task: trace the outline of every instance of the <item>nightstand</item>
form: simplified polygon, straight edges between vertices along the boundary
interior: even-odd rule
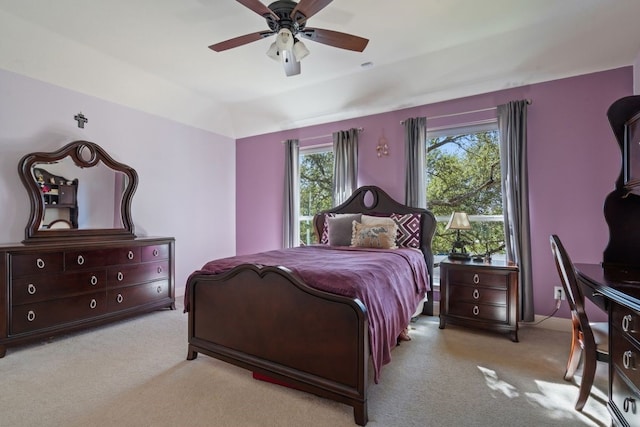
[[[445,259],[440,264],[440,330],[448,323],[509,333],[512,341],[518,342],[517,332],[518,328],[518,268],[515,264],[502,261],[480,262]]]

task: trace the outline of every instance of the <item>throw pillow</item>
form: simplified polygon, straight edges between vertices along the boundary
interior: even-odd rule
[[[387,224],[378,224],[366,225],[353,220],[352,238],[351,241],[351,247],[367,247],[374,248],[397,249],[396,240],[397,226],[394,221],[393,225]]]
[[[354,221],[359,222],[361,218],[362,214],[343,214],[327,218],[328,226],[328,244],[332,246],[350,246],[352,235],[352,224]]]
[[[396,239],[396,243],[400,247],[420,248],[420,235],[421,229],[420,225],[421,215],[417,213],[413,214],[395,214],[395,213],[390,216],[396,223],[398,227],[398,231]]]

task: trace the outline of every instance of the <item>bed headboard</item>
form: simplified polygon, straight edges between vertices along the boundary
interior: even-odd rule
[[[314,229],[317,236],[321,236],[324,226],[324,214],[329,213],[361,213],[369,215],[381,214],[385,215],[389,215],[393,213],[400,214],[419,213],[421,218],[421,225],[420,248],[424,255],[429,273],[430,283],[433,279],[433,270],[434,258],[432,250],[432,240],[436,230],[436,219],[432,212],[426,209],[411,207],[400,203],[391,198],[389,195],[377,186],[363,186],[354,191],[347,201],[336,207],[326,210],[320,212],[315,215],[313,221]]]

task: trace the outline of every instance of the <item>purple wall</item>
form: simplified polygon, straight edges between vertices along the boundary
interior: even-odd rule
[[[633,71],[631,66],[613,70],[511,89],[376,115],[241,139],[237,141],[236,176],[237,189],[236,246],[238,255],[281,247],[282,238],[282,208],[284,151],[281,141],[287,138],[310,138],[353,127],[363,127],[359,142],[359,185],[378,185],[399,201],[404,201],[404,155],[401,119],[426,115],[429,128],[467,123],[494,116],[496,110],[430,120],[429,117],[474,111],[519,99],[531,99],[528,111],[528,144],[532,254],[535,312],[542,315],[551,313],[554,307],[552,288],[559,283],[549,246],[549,234],[558,234],[575,262],[599,262],[608,239],[608,230],[602,212],[604,198],[612,189],[621,167],[621,154],[606,117],[606,111],[613,101],[633,93]],[[378,139],[384,134],[390,144],[390,156],[378,158],[375,149]],[[309,139],[300,143],[302,147],[330,141],[329,137]],[[568,318],[568,309],[564,303],[559,315]]]

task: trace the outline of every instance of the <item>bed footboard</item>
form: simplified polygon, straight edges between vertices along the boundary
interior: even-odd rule
[[[368,367],[369,353],[367,310],[360,301],[316,290],[307,286],[284,267],[262,267],[245,263],[223,274],[215,275],[202,274],[192,275],[187,286],[189,302],[188,360],[192,360],[201,353],[278,380],[301,390],[353,406],[355,423],[363,426],[368,422],[367,405]]]

